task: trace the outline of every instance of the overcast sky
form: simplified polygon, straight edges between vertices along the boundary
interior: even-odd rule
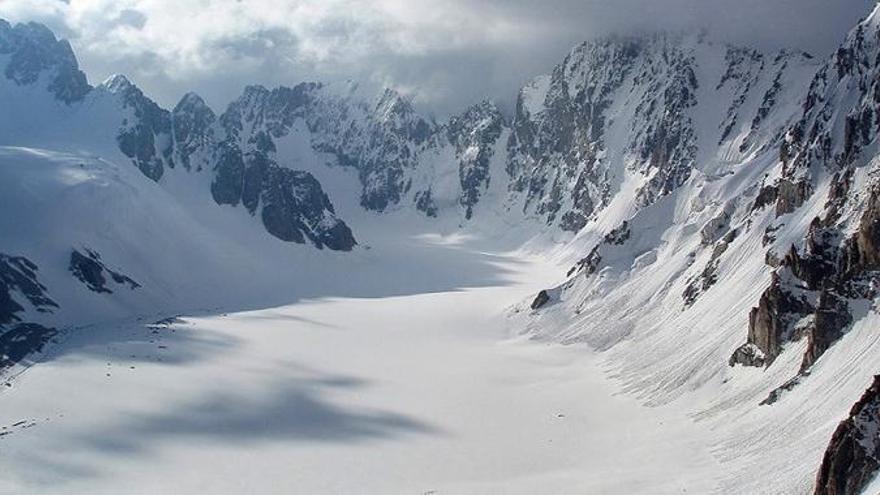
[[[351,79],[391,86],[413,95],[420,106],[441,116],[489,96],[508,106],[520,86],[531,77],[549,71],[575,43],[610,33],[666,29],[706,28],[720,40],[751,44],[766,49],[794,46],[822,56],[831,52],[849,28],[868,13],[876,0],[305,0],[0,0],[0,16],[11,21],[41,21],[70,41],[93,84],[116,72],[126,74],[162,105],[170,107],[189,89],[202,94],[215,109],[221,109],[249,83],[291,85],[304,80],[332,80]]]

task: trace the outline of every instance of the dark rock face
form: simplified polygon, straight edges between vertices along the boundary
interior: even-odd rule
[[[546,290],[541,290],[531,304],[530,307],[533,311],[539,309],[545,305],[550,301],[550,296]]]
[[[13,299],[12,295],[16,293],[25,298],[38,312],[50,312],[59,306],[48,296],[47,289],[37,279],[37,266],[26,258],[10,256],[0,253],[0,328],[7,324],[22,321],[18,314],[26,309]]]
[[[778,348],[771,335],[780,335],[783,340],[807,337],[808,343],[799,375],[789,382],[793,388],[829,347],[841,338],[851,324],[850,300],[875,299],[880,275],[880,208],[876,180],[865,205],[851,199],[860,197],[851,191],[855,171],[867,162],[864,150],[877,143],[880,88],[877,83],[880,72],[880,47],[876,22],[865,21],[852,31],[832,59],[815,73],[803,105],[803,114],[788,130],[780,144],[779,157],[782,164],[782,177],[774,186],[765,186],[756,198],[754,210],[775,202],[777,216],[794,212],[811,196],[813,186],[822,174],[832,175],[824,216],[813,221],[805,237],[802,253],[793,246],[781,260],[768,254],[768,260],[778,261],[777,271],[786,276],[787,286],[770,285],[752,315],[748,343],[731,356],[731,364],[754,360],[746,350],[771,351],[765,364],[772,362],[773,350]],[[792,285],[798,285],[816,296],[809,299],[813,309],[808,312],[802,307],[789,314],[789,319],[804,316],[806,324],[796,332],[778,332],[784,322],[778,313],[803,291],[790,289]],[[829,485],[820,493],[855,493],[842,485]],[[775,242],[775,234],[768,230],[764,244]],[[854,212],[858,215],[842,216],[845,211]]]
[[[804,102],[802,117],[789,133],[781,156],[785,165],[783,173],[785,178],[808,177],[819,167],[835,171],[855,165],[863,159],[861,151],[877,137],[878,96],[877,77],[880,72],[880,63],[876,24],[862,23],[851,31],[832,59],[816,73]],[[837,132],[842,126],[844,133]]]
[[[638,106],[635,120],[654,123],[637,135],[633,144],[638,151],[642,160],[647,162],[643,173],[653,172],[648,184],[639,191],[639,199],[642,204],[649,205],[681,186],[689,178],[696,155],[696,134],[687,110],[696,104],[695,93],[699,86],[695,74],[695,62],[692,56],[682,53],[674,53],[671,59],[661,59],[653,60],[640,76],[647,78],[656,71],[665,70],[670,72],[667,85],[660,94],[650,93]]]
[[[782,349],[782,345],[790,340],[793,330],[792,326],[795,320],[812,311],[812,307],[803,296],[799,297],[783,287],[779,277],[774,273],[769,289],[762,295],[758,307],[752,309],[749,316],[749,323],[748,342],[758,347],[767,357],[768,366]]]
[[[0,373],[9,367],[19,362],[27,356],[33,353],[42,351],[46,343],[58,334],[57,330],[32,323],[21,323],[13,326],[5,332],[0,333]]]
[[[796,183],[788,180],[781,180],[777,188],[776,209],[776,215],[777,217],[794,211],[802,205],[810,195],[811,190],[810,185],[807,181],[800,181]]]
[[[291,170],[275,166],[269,169],[262,196],[263,203],[262,220],[268,232],[282,240],[302,243],[306,237],[318,248],[326,246],[331,250],[350,251],[356,243],[351,231],[344,222],[335,217],[333,206],[316,179],[307,172]]]
[[[115,76],[102,86],[110,92],[119,96],[123,108],[131,112],[133,118],[124,120],[117,136],[117,141],[120,151],[132,160],[142,173],[156,182],[162,177],[165,167],[174,168],[171,114],[146,97],[143,92],[123,76]]]
[[[854,168],[848,168],[840,172],[835,173],[832,178],[827,199],[825,204],[826,216],[823,223],[830,226],[840,220],[841,210],[845,205],[849,199],[849,195],[851,190],[854,172]]]
[[[198,167],[210,166],[214,173],[210,188],[213,199],[219,205],[244,206],[253,217],[259,215],[268,232],[279,239],[289,242],[304,243],[307,239],[319,248],[348,251],[356,244],[350,228],[335,216],[334,207],[316,179],[307,172],[293,170],[280,166],[275,159],[276,147],[274,139],[287,135],[296,121],[307,117],[315,100],[314,92],[322,86],[315,84],[302,84],[292,88],[281,87],[271,91],[261,86],[250,86],[218,119],[199,97],[193,94],[187,95],[177,106],[171,117],[177,153],[186,167],[192,167],[191,157],[198,155]]]
[[[685,307],[691,306],[699,297],[703,293],[709,290],[718,281],[718,266],[721,260],[722,255],[726,252],[729,246],[736,238],[738,234],[738,230],[734,229],[729,231],[716,243],[709,261],[704,268],[700,275],[690,280],[682,296],[684,301]],[[703,236],[704,241],[713,238],[708,233]],[[713,226],[709,225],[710,230],[715,230]]]
[[[837,277],[839,250],[836,246],[839,241],[837,232],[832,228],[823,227],[820,219],[814,218],[805,237],[804,253],[800,254],[793,245],[783,258],[781,264],[790,267],[794,276],[803,281],[810,290],[819,290],[826,286],[832,286]]]
[[[731,233],[730,227],[731,217],[731,212],[725,208],[719,214],[704,225],[700,231],[701,245],[706,246],[712,245],[726,236],[729,235],[735,238],[736,232]]]
[[[769,365],[780,349],[779,344],[807,336],[808,346],[802,362],[801,373],[806,373],[825,351],[844,335],[845,330],[852,324],[848,299],[871,299],[876,295],[874,288],[880,280],[880,189],[874,186],[864,207],[855,233],[847,238],[843,238],[841,226],[835,224],[839,216],[839,210],[844,204],[852,173],[849,169],[835,176],[826,205],[826,217],[813,219],[804,240],[804,253],[800,252],[793,246],[779,262],[778,272],[789,275],[788,280],[802,284],[803,290],[780,286],[778,276],[774,273],[774,281],[750,316],[750,327],[747,345],[753,344],[769,357],[763,364]],[[812,320],[798,332],[780,332],[780,311],[787,315],[788,321],[812,314]],[[808,307],[790,304],[795,298],[804,301],[805,290],[815,294]],[[744,356],[738,352],[731,359],[731,363],[746,364],[736,355]],[[779,342],[774,341],[773,334],[782,338]]]
[[[781,276],[774,272],[772,276],[770,287],[762,294],[758,306],[750,311],[747,343],[735,351],[730,360],[730,365],[740,364],[752,366],[770,365],[779,354],[784,344],[794,339],[794,324],[803,317],[813,312],[814,308],[808,299],[809,293],[781,280]]]
[[[868,203],[858,226],[858,230],[853,241],[850,245],[850,252],[847,257],[845,271],[849,273],[854,274],[860,271],[880,269],[880,187],[874,187],[871,192]]]
[[[241,190],[240,194],[242,203],[252,215],[255,213],[259,204],[260,196],[267,187],[276,187],[281,185],[271,183],[270,171],[280,168],[263,151],[255,151],[247,153],[244,157],[243,179],[241,183]],[[320,190],[320,184],[316,185]]]
[[[776,202],[778,198],[778,187],[774,186],[763,186],[756,197],[753,207],[752,206],[753,211],[762,209]]]
[[[194,93],[187,93],[175,107],[171,115],[174,144],[178,159],[187,170],[191,169],[191,157],[197,150],[209,146],[213,143],[213,126],[217,119],[216,115],[199,96]]]
[[[78,63],[67,40],[57,40],[54,34],[44,25],[36,23],[19,24],[12,26],[0,18],[0,55],[9,55],[10,59],[5,71],[5,77],[19,85],[28,85],[37,82],[43,73],[49,73],[49,84],[47,89],[59,100],[69,104],[81,100],[91,89],[87,82],[85,74],[79,70]]]
[[[438,213],[437,208],[433,200],[431,188],[426,190],[416,193],[415,198],[415,204],[417,209],[429,217],[436,218]]]
[[[359,175],[364,187],[361,199],[361,205],[370,210],[383,211],[391,205],[399,203],[404,194],[409,190],[410,184],[406,179],[406,170],[414,169],[417,164],[417,148],[437,131],[436,126],[427,122],[418,115],[410,103],[395,91],[387,89],[367,118],[359,140],[347,143],[343,140],[337,139],[343,155],[350,163],[352,157],[358,157],[354,162],[358,164]]]
[[[488,187],[490,178],[489,169],[496,141],[500,138],[504,123],[501,113],[493,103],[486,101],[469,108],[464,114],[451,118],[447,126],[447,137],[455,148],[459,164],[459,176],[462,192],[460,203],[465,209],[465,218],[470,219],[483,191]]]
[[[880,227],[880,190],[875,185],[872,189],[855,233],[845,241],[837,228],[823,226],[837,216],[838,200],[832,196],[829,200],[828,216],[824,222],[816,218],[811,225],[806,238],[806,253],[801,257],[794,249],[786,257],[783,263],[792,267],[793,273],[812,289],[821,291],[812,325],[808,329],[809,343],[801,369],[806,370],[835,342],[840,338],[852,322],[848,299],[873,299],[876,295],[875,287],[880,280]]]
[[[508,156],[507,170],[512,178],[511,189],[525,194],[527,199],[525,207],[546,218],[548,224],[565,216],[565,229],[575,230],[583,226],[595,209],[607,203],[608,197],[606,170],[607,166],[602,160],[605,144],[606,113],[613,100],[614,95],[622,86],[644,48],[640,39],[607,40],[583,44],[574,49],[549,77],[545,94],[529,94],[542,88],[534,88],[521,92],[517,102],[511,135],[507,144]],[[528,102],[536,98],[543,98],[539,112]],[[578,74],[584,79],[569,79]]]
[[[845,238],[843,233],[845,225],[839,225],[840,211],[846,205],[853,172],[850,167],[833,176],[824,218],[815,218],[811,223],[804,240],[803,254],[793,246],[778,263],[771,285],[762,296],[758,308],[751,310],[748,342],[736,350],[730,359],[730,365],[770,366],[785,343],[806,337],[807,345],[798,374],[781,386],[771,392],[761,405],[771,405],[797,386],[823,354],[841,338],[853,322],[849,301],[861,299],[874,299],[880,277],[878,261],[878,229],[880,213],[877,185],[873,186],[858,221],[855,233]],[[806,322],[797,329],[790,328],[794,321]],[[780,274],[788,282],[780,285]],[[823,492],[828,493],[851,493],[847,492]]]
[[[129,277],[108,268],[104,265],[98,253],[87,249],[85,255],[76,250],[72,250],[69,265],[69,269],[72,274],[92,291],[99,293],[114,293],[111,289],[107,287],[108,282],[111,281],[118,285],[126,285],[132,290],[139,288],[139,284]]]
[[[726,71],[715,88],[734,87],[736,96],[728,110],[726,119],[723,125],[723,131],[719,140],[719,145],[723,144],[731,135],[738,123],[740,110],[746,101],[753,86],[757,83],[760,70],[765,66],[765,55],[753,49],[740,47],[729,47],[725,55]]]
[[[788,380],[783,384],[770,392],[768,395],[759,405],[772,405],[782,398],[786,393],[792,391],[797,385],[801,383],[802,379],[810,374],[810,371],[805,371]]]
[[[805,352],[801,367],[801,373],[806,372],[815,363],[817,359],[839,339],[843,336],[844,330],[851,325],[852,319],[847,301],[832,290],[826,288],[821,292],[812,323],[807,329],[808,346]]]
[[[736,349],[729,359],[728,363],[731,367],[737,364],[753,367],[763,367],[767,361],[765,354],[758,347],[753,344],[744,344]]]
[[[880,469],[880,438],[877,433],[880,428],[880,376],[875,376],[872,384],[850,410],[849,417],[842,421],[835,431],[825,452],[816,480],[814,495],[859,495]]]
[[[303,83],[292,88],[282,87],[270,90],[261,86],[249,86],[241,97],[230,105],[219,119],[228,139],[244,150],[259,146],[257,140],[273,147],[272,141],[287,136],[299,121],[311,132],[311,145],[315,150],[333,155],[339,164],[356,169],[362,185],[361,204],[367,209],[382,211],[399,202],[412,186],[406,172],[416,168],[418,149],[437,133],[437,127],[418,116],[411,104],[393,90],[387,90],[372,106],[360,101],[322,92],[324,85],[313,83]]]
[[[307,238],[318,248],[327,247],[332,250],[349,251],[357,244],[347,224],[335,216],[335,209],[318,181],[309,172],[290,170],[279,165],[267,154],[274,151],[274,146],[268,136],[259,134],[252,142],[253,150],[243,154],[240,148],[230,138],[220,143],[211,190],[214,200],[220,205],[244,205],[252,216],[260,209],[260,217],[268,232],[279,239],[289,242],[304,243]]]
[[[621,246],[630,238],[631,234],[629,223],[625,220],[622,224],[605,235],[602,242],[595,246],[588,256],[578,261],[576,265],[570,269],[566,276],[570,277],[576,273],[584,272],[587,275],[591,275],[596,272],[602,260],[602,249],[611,246]]]
[[[235,144],[224,142],[218,145],[216,164],[214,165],[215,175],[211,185],[211,191],[214,201],[219,205],[230,205],[235,206],[240,203],[243,187],[245,165],[241,150]]]
[[[48,295],[46,287],[41,284],[37,278],[37,266],[26,258],[10,256],[0,253],[0,372],[18,362],[30,353],[41,351],[45,343],[56,335],[56,330],[32,323],[22,322],[26,310],[12,295],[25,300],[38,312],[50,312],[59,306]]]

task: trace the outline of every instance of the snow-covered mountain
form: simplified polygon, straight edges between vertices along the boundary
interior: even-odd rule
[[[513,116],[506,119],[492,102],[481,102],[442,123],[419,113],[407,98],[390,89],[373,96],[356,84],[305,83],[271,89],[251,85],[219,115],[191,92],[170,111],[162,108],[122,75],[90,87],[70,47],[40,24],[0,25],[0,230],[0,349],[9,363],[44,345],[61,328],[114,316],[215,305],[241,297],[271,297],[320,275],[320,265],[358,254],[359,218],[405,214],[427,224],[466,226],[472,230],[515,229],[526,239],[557,240],[548,254],[573,266],[564,281],[515,306],[511,318],[535,339],[586,343],[605,352],[608,366],[630,391],[652,406],[680,402],[717,434],[716,454],[736,474],[719,481],[724,492],[751,493],[859,493],[878,469],[876,384],[862,397],[880,366],[875,303],[880,275],[880,148],[880,12],[874,11],[827,61],[790,49],[772,54],[716,42],[703,32],[605,38],[576,46],[550,74],[537,77],[520,91]],[[230,287],[226,294],[203,287]]]
[[[719,432],[718,452],[754,476],[745,487],[741,476],[726,488],[756,493],[796,493],[809,487],[836,419],[844,417],[878,370],[875,333],[877,193],[877,11],[859,25],[830,60],[818,63],[806,55],[788,52],[769,56],[729,47],[723,57],[706,57],[706,44],[698,39],[669,46],[665,37],[662,70],[637,71],[632,81],[623,82],[623,94],[639,96],[640,82],[647,76],[653,88],[631,114],[613,113],[632,127],[620,149],[636,151],[625,170],[634,172],[598,215],[579,230],[575,242],[583,253],[561,285],[540,293],[527,325],[537,336],[588,343],[609,351],[609,361],[630,390],[653,404],[689,402],[696,416]],[[864,463],[849,460],[875,456],[867,439],[845,446],[831,445],[818,486],[817,493],[859,493],[866,482]],[[637,59],[632,48],[605,56],[612,60]],[[876,415],[861,413],[860,422],[878,424]],[[669,80],[654,81],[657,75],[673,70]]]

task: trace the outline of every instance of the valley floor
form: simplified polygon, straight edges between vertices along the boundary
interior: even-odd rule
[[[207,312],[162,325],[148,325],[149,319],[80,329],[71,333],[0,392],[0,493],[437,493],[704,493],[712,491],[718,467],[703,441],[702,428],[672,408],[647,408],[620,392],[603,371],[599,356],[580,346],[549,345],[515,337],[505,312],[511,303],[528,297],[558,276],[558,269],[536,258],[483,252],[463,242],[421,235],[368,250],[378,261],[339,279],[344,297],[328,296],[301,299],[290,305],[233,313]],[[352,284],[369,285],[370,270],[385,263],[400,265],[387,296],[350,295]],[[468,273],[491,283],[470,283]]]

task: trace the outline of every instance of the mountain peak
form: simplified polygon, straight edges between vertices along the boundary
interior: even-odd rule
[[[414,109],[409,98],[406,98],[393,88],[386,87],[378,100],[376,107],[377,111],[387,117],[394,115],[405,115],[414,113]]]
[[[188,111],[206,108],[210,108],[208,106],[201,96],[194,92],[187,92],[181,99],[175,107],[173,113],[177,113],[181,111]]]
[[[13,26],[7,21],[0,19],[0,30],[13,30],[19,36],[30,40],[36,43],[47,45],[51,45],[58,42],[54,33],[45,25],[37,22],[19,23]]]
[[[46,88],[60,100],[68,104],[81,99],[91,90],[84,73],[79,70],[78,63],[70,44],[65,40],[59,40],[49,28],[42,24],[34,22],[12,25],[7,21],[0,19],[0,55],[10,55],[4,71],[6,77],[21,86],[35,84],[43,80]]]
[[[103,81],[100,86],[111,93],[121,93],[129,91],[131,89],[136,87],[125,75],[119,74],[113,74]]]

